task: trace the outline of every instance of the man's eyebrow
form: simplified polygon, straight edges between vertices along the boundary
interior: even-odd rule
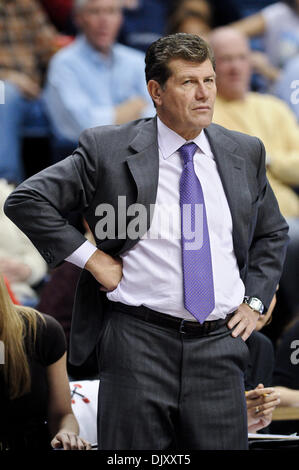
[[[177,75],[179,79],[190,78],[197,78],[197,74],[193,73],[195,72],[189,72],[191,73],[184,72],[186,73],[179,74]],[[204,75],[204,78],[213,77],[217,76],[216,75],[216,73],[214,72],[210,73],[206,74],[208,75]]]

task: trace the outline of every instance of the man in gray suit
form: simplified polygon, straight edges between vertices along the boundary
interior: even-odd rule
[[[72,322],[70,361],[76,365],[81,364],[97,349],[100,375],[98,418],[99,449],[247,449],[247,431],[244,374],[249,355],[245,341],[253,330],[260,315],[267,310],[279,281],[285,254],[288,230],[265,174],[264,147],[258,139],[227,130],[211,123],[216,92],[213,54],[206,42],[197,36],[180,33],[160,39],[151,45],[146,56],[146,76],[149,92],[157,110],[156,118],[135,121],[121,126],[107,126],[87,130],[81,135],[79,147],[72,156],[32,177],[19,186],[6,202],[5,211],[29,237],[53,268],[65,259],[84,268],[78,286]],[[83,213],[96,240],[97,246],[93,246],[66,221],[67,213],[77,209]],[[267,409],[267,397],[259,412]]]

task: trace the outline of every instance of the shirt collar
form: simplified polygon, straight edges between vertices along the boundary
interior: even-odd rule
[[[163,158],[166,159],[178,151],[179,148],[187,142],[184,138],[168,127],[157,117],[158,139],[158,145],[161,152]],[[206,135],[204,131],[201,131],[197,137],[192,140],[195,144],[196,143],[202,153],[211,158],[214,158]]]

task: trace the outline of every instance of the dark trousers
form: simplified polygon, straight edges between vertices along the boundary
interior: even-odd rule
[[[106,313],[101,342],[98,350],[99,358],[100,380],[98,410],[98,439],[99,449],[110,450],[223,449],[248,449],[247,428],[247,414],[244,389],[244,374],[249,358],[249,352],[245,342],[240,338],[233,338],[226,324],[204,335],[197,337],[175,331],[165,326],[155,325],[114,309]]]

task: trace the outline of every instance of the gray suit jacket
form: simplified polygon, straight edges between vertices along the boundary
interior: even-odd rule
[[[131,122],[121,126],[105,126],[87,130],[81,136],[78,149],[71,156],[33,176],[18,187],[6,201],[5,212],[31,240],[51,267],[57,266],[86,240],[74,227],[66,223],[65,216],[71,211],[81,211],[94,235],[96,225],[101,217],[95,215],[98,204],[107,203],[114,207],[116,216],[116,234],[118,230],[118,196],[126,196],[126,206],[137,203],[148,207],[155,203],[158,181],[159,163],[156,118]],[[241,276],[246,288],[246,295],[258,296],[268,308],[280,278],[285,255],[288,227],[279,210],[277,202],[265,175],[265,153],[263,144],[256,138],[228,130],[212,123],[206,130],[228,201],[233,221],[233,244]],[[72,323],[70,361],[76,365],[82,364],[93,351],[100,338],[105,295],[99,289],[99,285],[90,273],[83,269],[77,290]],[[108,254],[119,255],[131,248],[137,241],[122,235],[114,239],[96,239],[97,246]],[[150,226],[149,215],[146,227]]]

